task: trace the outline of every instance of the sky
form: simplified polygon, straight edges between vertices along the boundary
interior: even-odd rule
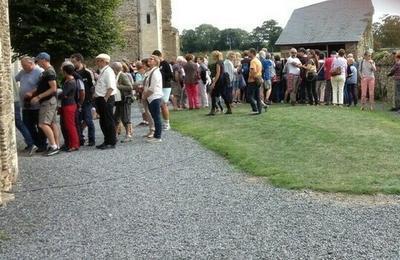
[[[199,25],[205,23],[214,25],[220,29],[231,28],[239,28],[244,29],[250,32],[256,27],[261,25],[264,21],[272,19],[276,20],[280,26],[284,28],[293,10],[299,8],[320,2],[323,0],[172,0],[172,20],[173,26],[177,28],[180,32],[185,29],[194,29]],[[379,20],[384,14],[400,15],[400,0],[372,0],[375,9],[374,22]],[[256,10],[246,10],[246,7],[251,8],[251,5],[257,7]],[[243,16],[244,10],[248,15]]]

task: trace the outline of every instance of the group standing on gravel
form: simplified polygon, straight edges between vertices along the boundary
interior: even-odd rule
[[[332,51],[329,57],[319,50],[296,49],[292,48],[287,59],[281,59],[280,55],[273,56],[266,48],[258,52],[253,48],[242,53],[228,51],[225,60],[221,51],[212,51],[210,64],[207,56],[195,56],[191,54],[177,57],[174,61],[168,62],[159,50],[155,50],[150,57],[134,62],[121,61],[112,63],[108,54],[99,54],[95,59],[97,70],[87,69],[82,54],[74,53],[61,67],[62,76],[61,89],[58,88],[57,75],[50,62],[50,55],[44,52],[38,54],[36,58],[24,57],[20,59],[22,70],[14,77],[15,111],[15,124],[25,139],[27,153],[43,152],[49,156],[56,154],[61,150],[69,152],[77,151],[82,145],[96,146],[94,117],[98,118],[104,141],[95,147],[102,150],[115,148],[120,135],[124,132],[121,142],[126,143],[132,141],[134,128],[131,118],[132,103],[137,100],[142,119],[139,125],[148,127],[148,133],[144,136],[149,143],[161,143],[162,131],[170,129],[169,103],[176,110],[210,108],[209,116],[214,116],[219,113],[232,114],[234,108],[244,102],[250,103],[250,115],[259,115],[273,103],[306,104],[313,105],[356,106],[358,102],[357,85],[361,84],[361,110],[369,109],[374,111],[375,72],[377,68],[368,51],[359,62],[355,62],[352,53],[346,54],[345,50]],[[395,55],[396,62],[389,75],[395,78],[396,104],[400,104],[400,52]],[[60,144],[60,128],[65,144]],[[56,119],[57,112],[60,116],[59,126]],[[84,133],[87,127],[87,139]]]

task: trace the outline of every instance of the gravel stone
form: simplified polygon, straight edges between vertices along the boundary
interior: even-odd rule
[[[262,179],[252,177],[230,166],[227,161],[214,153],[203,148],[196,142],[173,131],[163,132],[163,142],[159,144],[148,144],[140,137],[146,132],[147,128],[136,128],[133,143],[119,144],[115,150],[100,151],[92,147],[83,147],[79,152],[63,153],[53,157],[36,156],[28,157],[21,155],[19,160],[20,178],[14,189],[16,200],[0,210],[0,259],[219,259],[400,259],[400,196],[386,196],[390,203],[362,203],[344,202],[310,192],[292,191],[272,187]],[[101,131],[97,130],[97,143],[102,142]]]

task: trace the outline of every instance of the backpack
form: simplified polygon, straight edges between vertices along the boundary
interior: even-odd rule
[[[250,70],[249,66],[250,67],[249,63],[246,62],[242,64],[241,73],[242,71],[242,73],[245,77],[246,79],[249,75]]]

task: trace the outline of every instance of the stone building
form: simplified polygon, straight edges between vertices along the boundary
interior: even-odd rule
[[[276,43],[276,45],[281,47],[283,54],[286,54],[291,47],[297,48],[302,47],[313,49],[318,49],[328,54],[333,50],[345,49],[349,53],[353,53],[356,58],[361,58],[365,51],[373,48],[372,21],[374,10],[371,0],[330,0],[294,10],[287,24]]]
[[[11,53],[9,29],[8,4],[8,0],[0,0],[0,58],[1,56],[0,63],[0,163],[1,167],[0,172],[0,205],[6,201],[10,196],[4,193],[6,191],[10,191],[13,183],[15,182],[18,172],[18,167],[14,123],[13,92],[11,82]]]
[[[150,55],[156,49],[161,50],[167,59],[176,58],[179,54],[180,47],[178,30],[172,27],[171,20],[172,15],[171,0],[124,0],[117,12],[118,17],[122,23],[123,29],[123,34],[125,41],[125,47],[121,49],[115,49],[112,54],[112,59],[121,59],[126,58],[133,61]]]

